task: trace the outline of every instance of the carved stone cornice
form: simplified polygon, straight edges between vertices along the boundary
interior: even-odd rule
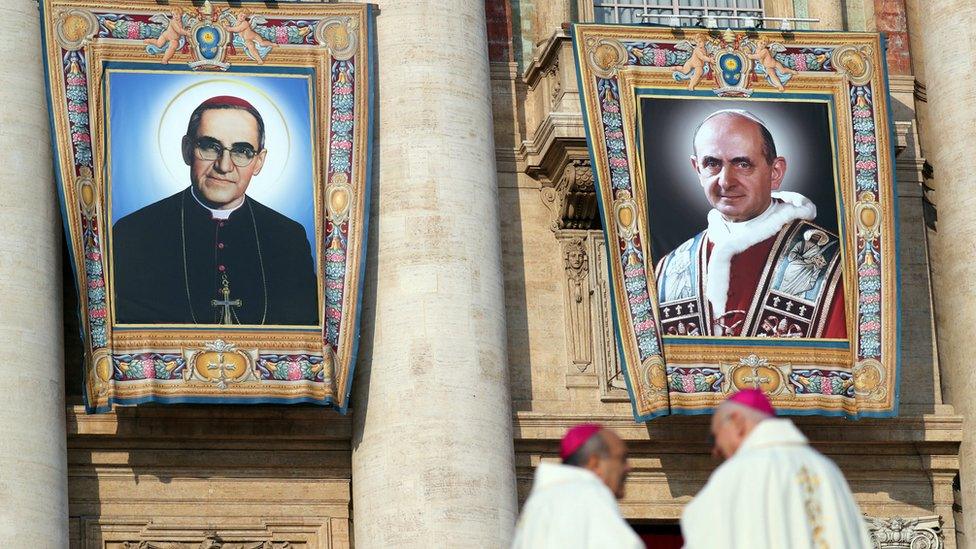
[[[946,460],[926,465],[937,469],[954,470],[958,468],[957,458],[962,436],[963,419],[949,405],[939,405],[933,413],[930,406],[902,404],[899,417],[852,421],[836,418],[813,416],[800,416],[791,418],[813,444],[821,448],[835,448],[850,453],[851,448],[857,448],[872,456],[884,447],[911,447],[916,454],[948,456]],[[540,411],[517,411],[513,418],[516,434],[516,444],[529,441],[551,443],[558,453],[558,443],[568,428],[582,422],[597,422],[611,428],[631,445],[647,444],[658,447],[665,442],[686,445],[700,444],[703,452],[707,452],[705,438],[708,432],[710,416],[669,416],[644,424],[636,423],[628,412],[597,414],[591,413],[555,413]]]
[[[191,443],[199,447],[220,448],[229,442],[239,443],[274,444],[276,449],[303,448],[313,447],[322,450],[348,448],[352,429],[351,414],[343,416],[333,411],[316,407],[277,408],[216,406],[144,407],[117,407],[111,412],[100,414],[86,414],[83,406],[75,404],[66,407],[68,447],[132,447],[136,441],[144,441],[150,432],[156,444],[177,445]]]
[[[259,541],[243,542],[226,542],[219,536],[215,534],[210,534],[201,542],[139,541],[127,541],[122,544],[123,549],[289,549],[293,546],[288,542]]]
[[[567,46],[571,47],[572,40],[570,36],[563,28],[559,28],[551,35],[537,51],[530,63],[527,65],[524,76],[524,80],[530,88],[534,88],[543,74],[558,56],[558,51],[563,47]]]
[[[595,229],[600,227],[581,109],[571,39],[564,29],[558,29],[537,51],[524,76],[527,91],[525,108],[526,122],[526,138],[519,147],[518,156],[526,174],[538,180],[542,190],[542,199],[551,212],[551,228],[555,231],[562,229]]]
[[[893,517],[883,518],[865,517],[874,545],[875,549],[942,549],[944,545],[941,516],[936,515],[911,518]]]

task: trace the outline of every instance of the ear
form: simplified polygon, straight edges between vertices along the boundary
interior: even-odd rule
[[[700,173],[699,167],[696,156],[692,155],[691,157],[690,155],[690,161],[693,169],[696,173]]]
[[[585,468],[591,471],[595,471],[599,468],[600,458],[595,451],[594,453],[590,455],[586,463]]]
[[[191,141],[190,137],[185,135],[182,139],[181,149],[184,162],[188,166],[192,165],[194,159],[193,152],[193,144]]]
[[[776,157],[772,163],[771,178],[771,190],[778,190],[785,176],[787,168],[786,158],[782,157]]]
[[[262,151],[255,157],[254,162],[254,169],[251,175],[258,175],[263,167],[267,153],[267,149],[262,149]]]
[[[730,422],[735,428],[735,430],[741,433],[743,432],[745,427],[745,423],[744,418],[742,414],[739,410],[734,409],[730,411],[726,421]]]

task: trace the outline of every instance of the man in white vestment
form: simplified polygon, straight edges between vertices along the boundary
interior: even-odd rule
[[[516,527],[513,549],[561,548],[643,548],[644,544],[622,517],[616,500],[623,497],[625,477],[629,471],[626,445],[616,434],[595,424],[582,424],[569,430],[561,443],[562,464],[541,462],[536,470],[533,486]]]
[[[711,430],[715,441],[713,453],[727,460],[715,470],[702,490],[686,507],[681,518],[681,527],[686,549],[782,549],[822,549],[827,548],[868,549],[872,546],[862,514],[842,474],[832,461],[810,447],[807,440],[789,419],[777,418],[767,397],[760,390],[746,390],[735,394],[720,406],[712,418]]]

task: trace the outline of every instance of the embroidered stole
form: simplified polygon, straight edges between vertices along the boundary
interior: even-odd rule
[[[670,253],[658,264],[656,274],[659,303],[659,319],[664,335],[693,336],[791,337],[821,338],[826,326],[829,306],[841,281],[840,248],[837,236],[808,221],[796,220],[781,229],[777,234],[771,251],[767,258],[745,317],[737,328],[725,329],[713,317],[704,286],[707,279],[707,243],[703,231]]]

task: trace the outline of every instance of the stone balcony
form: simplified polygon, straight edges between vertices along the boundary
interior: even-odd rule
[[[539,181],[542,187],[542,198],[552,215],[551,228],[555,231],[563,229],[600,229],[600,222],[582,115],[571,38],[562,27],[539,47],[535,56],[524,73],[526,88],[525,112],[526,138],[519,147],[518,158],[524,169],[525,173]]]

